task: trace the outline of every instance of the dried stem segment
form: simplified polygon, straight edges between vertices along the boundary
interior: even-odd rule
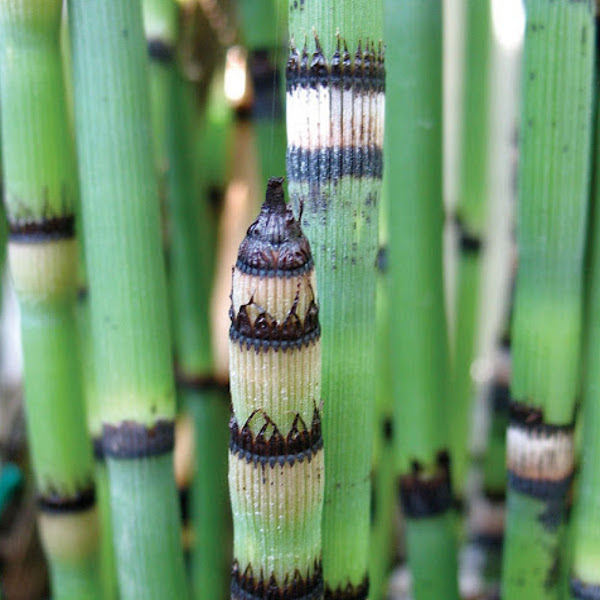
[[[508,509],[504,553],[503,596],[524,598],[558,598],[560,589],[561,553],[565,498],[573,473],[573,424],[575,400],[578,391],[582,300],[583,257],[589,187],[589,162],[592,121],[593,71],[595,48],[594,4],[590,2],[528,0],[524,57],[518,216],[518,236],[519,259],[512,337],[513,358],[511,379],[512,413],[507,433]]]
[[[80,372],[75,307],[77,288],[78,253],[74,222],[77,187],[73,144],[68,124],[59,36],[62,3],[59,1],[7,0],[0,3],[0,68],[5,201],[9,220],[9,266],[19,301],[25,371],[24,380],[28,435],[39,498],[41,538],[50,564],[53,596],[60,599],[100,597],[99,580],[96,564],[98,545],[97,519],[91,445],[86,430],[84,400]]]
[[[240,599],[275,597],[278,592],[281,598],[321,598],[323,594],[321,567],[321,524],[324,476],[320,398],[320,328],[315,293],[314,269],[309,245],[283,196],[282,179],[270,179],[266,199],[259,215],[241,245],[233,274],[230,339],[230,370],[233,413],[230,425],[229,483],[234,519],[234,565],[232,579],[231,598]]]
[[[382,172],[385,73],[382,46],[383,13],[382,2],[351,1],[347,2],[307,0],[303,2],[289,1],[291,49],[287,70],[287,164],[290,198],[313,248],[321,298],[321,320],[323,331],[324,438],[326,447],[326,481],[323,526],[323,561],[326,596],[334,598],[366,598],[368,591],[368,555],[370,484],[375,378],[375,296],[378,243],[378,210]]]

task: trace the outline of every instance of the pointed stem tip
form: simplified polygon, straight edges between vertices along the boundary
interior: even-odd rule
[[[264,206],[271,211],[276,209],[285,210],[286,205],[285,202],[283,186],[284,178],[282,177],[272,177],[268,179]]]

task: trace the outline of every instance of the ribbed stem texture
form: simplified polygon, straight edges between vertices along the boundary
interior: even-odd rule
[[[512,331],[513,351],[511,394],[513,401],[507,435],[508,511],[504,548],[503,597],[559,598],[563,537],[564,501],[572,479],[574,463],[573,420],[580,368],[583,256],[589,188],[589,162],[592,115],[593,67],[595,49],[594,2],[530,0],[526,2],[527,18],[524,54],[517,242],[519,251],[515,309]]]
[[[326,481],[323,523],[323,562],[326,594],[342,598],[366,598],[367,589],[370,487],[375,371],[375,295],[378,242],[378,210],[382,171],[385,72],[382,46],[383,2],[350,1],[344,2],[307,0],[302,3],[289,1],[291,49],[287,72],[287,168],[290,197],[313,248],[321,298],[321,320],[323,331],[324,440],[326,447]]]
[[[321,428],[320,333],[313,264],[309,245],[283,196],[282,179],[270,179],[267,190],[267,199],[241,246],[233,275],[230,338],[230,371],[233,414],[230,424],[229,482],[234,522],[234,562],[231,597],[237,599],[274,597],[277,590],[282,598],[322,598],[323,588],[321,569],[321,522],[324,478]]]
[[[89,280],[97,391],[102,408],[103,444],[107,458],[116,553],[121,598],[149,598],[186,597],[172,459],[174,402],[174,390],[156,178],[152,159],[147,56],[140,2],[114,0],[72,0],[69,4],[70,27],[72,40],[75,106],[87,272]]]
[[[98,539],[91,445],[86,432],[84,400],[79,368],[79,350],[75,315],[78,257],[74,223],[76,188],[74,150],[68,124],[59,37],[61,1],[6,0],[0,3],[0,81],[4,182],[4,194],[9,224],[9,265],[20,308],[24,366],[24,381],[28,436],[39,499],[41,536],[50,567],[53,597],[60,599],[96,598],[100,596],[98,570],[96,566]]]

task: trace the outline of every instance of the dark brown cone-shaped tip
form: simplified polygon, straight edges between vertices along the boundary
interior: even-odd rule
[[[298,274],[299,270],[308,270],[313,266],[309,242],[302,232],[300,224],[294,216],[291,208],[285,202],[283,188],[283,178],[271,178],[267,185],[266,197],[257,220],[250,226],[238,252],[237,268],[246,273],[256,275],[277,276]]]

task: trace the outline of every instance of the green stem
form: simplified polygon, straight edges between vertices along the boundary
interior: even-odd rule
[[[96,561],[98,538],[91,446],[86,432],[83,393],[80,376],[78,340],[75,315],[78,252],[75,236],[74,216],[77,190],[73,144],[68,124],[59,36],[62,5],[61,1],[7,0],[0,3],[0,80],[5,202],[9,224],[9,264],[20,307],[24,366],[24,385],[28,435],[39,498],[39,517],[40,533],[49,563],[54,597],[60,599],[99,598],[99,582]]]
[[[523,69],[523,91],[517,240],[519,253],[514,320],[512,330],[513,353],[511,395],[514,400],[507,434],[508,508],[505,538],[502,592],[505,597],[534,598],[560,598],[565,499],[573,475],[574,459],[573,425],[575,402],[579,387],[583,257],[589,187],[593,75],[595,47],[594,4],[583,2],[528,0]]]
[[[419,600],[430,598],[458,598],[456,542],[452,500],[448,426],[445,402],[449,386],[449,363],[444,304],[442,265],[442,16],[440,3],[436,1],[407,0],[400,3],[388,0],[386,4],[386,28],[388,72],[387,100],[389,109],[386,125],[386,190],[390,197],[390,231],[389,250],[391,295],[394,299],[394,309],[390,317],[393,368],[394,414],[396,464],[400,477],[400,488],[407,529],[407,549],[415,596]]]
[[[186,597],[178,509],[172,462],[175,404],[164,269],[160,239],[160,218],[155,172],[153,167],[148,94],[148,69],[140,3],[115,0],[72,0],[69,4],[73,62],[73,78],[83,217],[97,390],[102,408],[103,444],[109,473],[111,506],[121,598],[147,598]]]
[[[296,214],[302,214],[302,224],[313,248],[321,301],[321,319],[323,331],[323,373],[325,468],[327,473],[323,517],[323,563],[326,594],[337,594],[341,598],[367,598],[367,587],[370,486],[375,376],[375,295],[378,242],[378,206],[381,186],[384,88],[384,72],[382,48],[383,18],[382,2],[359,0],[345,2],[306,0],[302,3],[289,0],[289,27],[292,45],[287,75],[288,188]]]

